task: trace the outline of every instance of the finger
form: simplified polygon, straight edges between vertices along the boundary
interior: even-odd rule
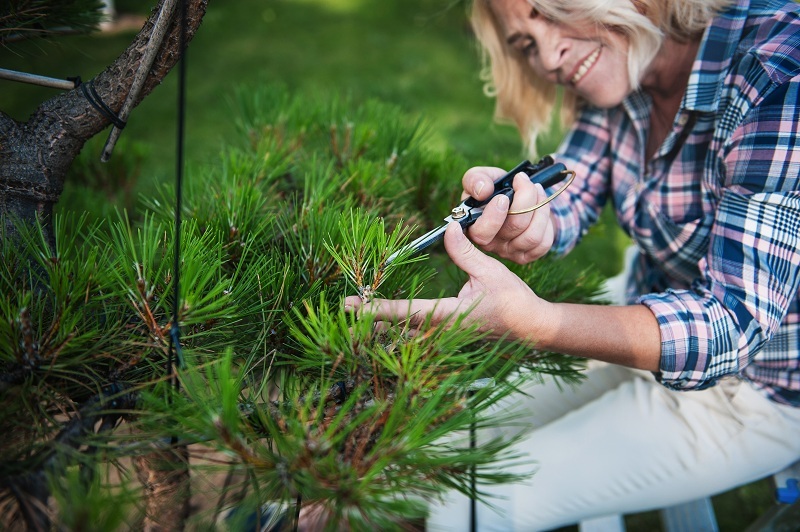
[[[347,296],[344,300],[343,304],[345,312],[355,312],[359,310],[362,304],[362,299],[358,296]]]
[[[402,300],[374,299],[366,303],[362,302],[359,306],[357,311],[359,316],[365,313],[372,315],[375,320],[395,323],[402,322],[408,323],[412,325],[421,325],[435,311],[437,304],[437,300],[420,299]],[[436,322],[435,313],[434,315],[434,322]]]
[[[549,204],[545,204],[533,213],[533,217],[529,225],[530,229],[534,234],[543,235],[548,227],[552,229],[550,205]],[[535,186],[537,194],[535,201],[538,204],[546,201],[548,197],[541,184],[536,184]]]
[[[381,321],[374,321],[372,326],[373,328],[373,332],[380,335],[385,333],[390,330],[392,325],[391,322]]]
[[[457,266],[471,277],[479,280],[494,275],[500,263],[482,252],[464,235],[463,230],[458,223],[452,222],[447,227],[444,237],[444,243],[446,251],[450,257]]]
[[[415,322],[417,321],[420,323],[414,323],[410,320],[404,320],[380,321],[377,317],[371,322],[372,334],[382,335],[395,328],[398,324],[403,325],[407,325],[404,329],[403,334],[409,337],[415,337],[420,331],[420,326],[423,325],[423,320],[417,320],[415,316]],[[353,328],[349,328],[351,335],[353,334]]]
[[[469,229],[469,238],[478,245],[485,246],[489,245],[496,237],[506,222],[510,205],[508,197],[500,193],[486,205],[481,216]]]
[[[523,172],[515,176],[513,183],[514,193],[514,197],[509,210],[511,213],[528,209],[538,203],[538,195],[537,188]],[[503,240],[511,240],[524,232],[528,227],[534,215],[533,210],[532,212],[517,214],[510,214],[501,230],[499,232],[499,238]]]
[[[524,232],[516,238],[508,242],[504,255],[517,263],[525,264],[543,256],[551,249],[554,239],[555,231],[552,223],[549,205],[545,204],[534,212],[528,226]],[[543,202],[548,196],[540,184],[535,185],[537,193],[536,204]]]
[[[498,179],[505,174],[505,170],[494,167],[473,167],[466,171],[462,179],[462,188],[463,186],[462,200],[469,196],[479,200],[483,200],[491,196],[494,190],[494,181]]]
[[[534,213],[508,214],[516,210],[522,210],[537,203],[537,189],[526,174],[519,172],[513,179],[514,197],[513,201],[510,206],[504,195],[499,195],[486,206],[482,215],[469,230],[469,238],[477,244],[484,247],[487,251],[493,252],[509,248],[509,242],[523,234],[531,221]]]

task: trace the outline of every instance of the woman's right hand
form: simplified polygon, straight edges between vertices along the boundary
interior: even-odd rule
[[[545,205],[532,212],[520,214],[509,214],[509,211],[523,210],[546,200],[547,196],[541,185],[531,183],[527,175],[519,173],[513,179],[514,197],[510,207],[508,198],[501,194],[491,200],[484,210],[483,214],[467,231],[468,237],[483,249],[520,264],[526,264],[542,257],[550,250],[554,241],[555,231],[551,216],[549,205]],[[488,198],[494,189],[494,181],[506,173],[503,169],[491,167],[475,167],[468,170],[462,178],[462,185],[465,192],[464,197],[468,195],[480,200]]]

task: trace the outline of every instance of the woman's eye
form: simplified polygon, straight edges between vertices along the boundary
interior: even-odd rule
[[[525,57],[529,56],[537,51],[537,45],[535,40],[530,40],[521,48],[521,52]]]

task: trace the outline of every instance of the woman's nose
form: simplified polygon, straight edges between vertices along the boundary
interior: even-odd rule
[[[564,66],[565,61],[569,47],[569,41],[563,37],[557,26],[553,24],[547,24],[541,33],[541,37],[537,38],[537,41],[539,50],[538,57],[540,65],[546,75],[557,79],[561,70]]]

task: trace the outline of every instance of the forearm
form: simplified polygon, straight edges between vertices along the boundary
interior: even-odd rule
[[[644,370],[655,371],[659,369],[661,350],[660,330],[655,317],[649,309],[643,305],[615,306],[557,303],[544,303],[546,312],[539,311],[539,316],[531,318],[537,326],[522,335],[535,342],[538,349],[552,351],[594,359]]]

